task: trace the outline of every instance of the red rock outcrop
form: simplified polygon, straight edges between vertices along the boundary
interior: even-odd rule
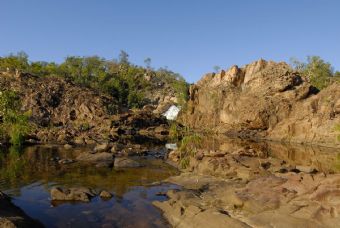
[[[181,113],[180,120],[183,124],[199,130],[213,130],[217,132],[241,136],[266,138],[275,140],[319,144],[329,146],[340,146],[340,142],[337,138],[340,133],[334,129],[340,122],[339,106],[340,102],[340,85],[335,83],[319,93],[310,83],[297,72],[293,71],[288,64],[282,62],[278,63],[270,61],[260,60],[243,67],[232,66],[229,70],[205,75],[200,81],[190,87],[190,97],[186,111]]]

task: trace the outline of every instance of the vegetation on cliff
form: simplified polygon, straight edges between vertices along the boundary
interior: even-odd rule
[[[317,56],[308,56],[306,62],[302,62],[296,59],[292,59],[292,65],[294,69],[298,71],[303,75],[307,77],[312,85],[319,89],[323,89],[325,88],[333,82],[335,81],[339,81],[340,79],[340,72],[338,71],[334,72],[334,70],[330,63],[324,61],[321,57]]]
[[[30,127],[28,121],[30,114],[29,112],[22,113],[20,110],[21,105],[19,96],[14,92],[9,90],[7,91],[1,91],[0,94],[0,139],[4,140],[5,139],[9,138],[11,144],[15,145],[19,145],[23,142],[24,138],[30,131]]]
[[[96,56],[83,57],[75,56],[68,56],[65,61],[59,64],[53,62],[35,61],[30,61],[27,54],[21,52],[0,58],[0,71],[12,73],[24,72],[41,77],[62,77],[75,83],[75,84],[98,90],[114,97],[122,107],[135,108],[139,108],[149,103],[149,99],[157,88],[167,85],[177,97],[178,103],[184,103],[187,98],[187,84],[182,76],[165,68],[154,70],[151,66],[151,58],[145,59],[146,67],[137,66],[129,62],[129,55],[125,52],[121,51],[118,60],[109,60]]]

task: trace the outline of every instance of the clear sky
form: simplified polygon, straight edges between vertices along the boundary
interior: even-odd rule
[[[303,59],[308,55],[318,55],[333,65],[335,69],[340,70],[340,0],[198,0],[29,0],[0,0],[0,56],[24,50],[32,60],[41,60],[61,62],[67,55],[77,55],[81,56],[98,55],[109,59],[117,57],[121,49],[128,52],[133,63],[143,65],[144,59],[148,57],[152,58],[152,66],[157,68],[166,66],[170,69],[181,74],[190,82],[197,81],[204,73],[213,71],[213,66],[218,65],[225,69],[234,64],[242,65],[261,58],[279,61],[287,61],[292,57]]]

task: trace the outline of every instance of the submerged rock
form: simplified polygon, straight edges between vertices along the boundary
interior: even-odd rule
[[[123,157],[117,157],[116,159],[115,157],[114,166],[116,168],[133,168],[142,167],[142,165],[140,163],[129,158]]]
[[[95,153],[95,154],[87,152],[84,152],[77,156],[76,160],[81,161],[87,162],[109,166],[113,164],[114,158],[112,154],[107,152]]]
[[[55,187],[50,190],[51,199],[57,201],[78,201],[89,202],[91,198],[95,196],[95,194],[91,189],[87,188],[73,188],[65,189],[57,187]]]

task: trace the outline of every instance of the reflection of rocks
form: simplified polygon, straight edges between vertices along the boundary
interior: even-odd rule
[[[133,168],[142,167],[142,165],[140,163],[129,158],[123,157],[117,157],[116,159],[115,157],[114,166],[116,168]]]
[[[0,193],[0,227],[5,228],[11,228],[20,227],[24,228],[37,227],[44,227],[39,222],[34,220],[30,218],[19,208],[12,204],[10,198],[1,192]]]
[[[64,189],[56,187],[50,190],[51,198],[52,200],[57,201],[78,201],[89,202],[91,198],[95,196],[96,194],[91,189],[87,188],[76,188]]]

